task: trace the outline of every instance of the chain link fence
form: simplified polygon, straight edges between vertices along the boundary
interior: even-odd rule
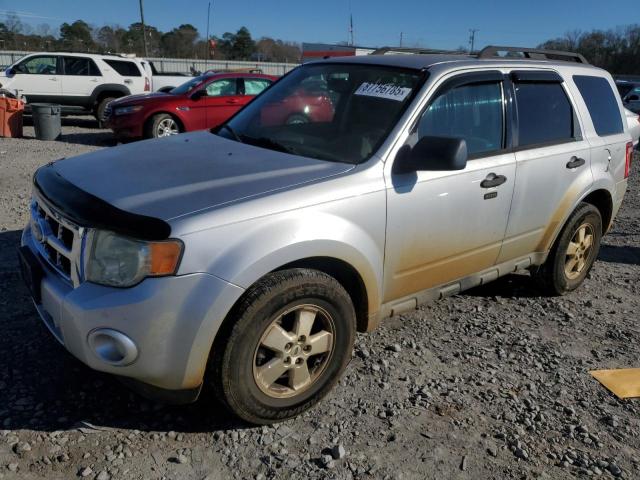
[[[184,59],[169,58],[147,58],[152,61],[158,71],[162,73],[169,72],[186,73],[188,74],[194,71],[203,72],[207,70],[251,70],[249,69],[261,70],[263,74],[276,75],[282,75],[296,67],[298,63],[255,62],[247,61]],[[21,51],[0,51],[0,66],[7,66],[12,64],[22,57],[33,52]]]

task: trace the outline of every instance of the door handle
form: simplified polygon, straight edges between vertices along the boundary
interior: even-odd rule
[[[57,77],[50,77],[49,80],[52,81],[57,81]]]
[[[239,102],[238,100],[234,99],[230,99],[225,102],[228,104],[238,104]]]
[[[566,165],[566,168],[570,169],[574,169],[579,167],[585,164],[586,163],[584,159],[575,156],[574,155]]]
[[[490,173],[480,184],[481,188],[489,188],[496,187],[506,182],[507,178],[502,175],[497,175],[494,173]]]

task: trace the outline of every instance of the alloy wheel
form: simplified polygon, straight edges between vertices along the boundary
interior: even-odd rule
[[[304,304],[285,311],[271,322],[262,336],[254,353],[253,374],[255,382],[262,392],[273,398],[287,398],[295,396],[308,389],[319,379],[328,364],[334,349],[335,339],[335,328],[333,319],[324,309],[316,305]]]
[[[589,265],[589,261],[595,237],[594,231],[592,225],[588,223],[584,223],[577,229],[567,247],[565,265],[565,274],[568,279],[572,280],[578,278],[585,268]]]

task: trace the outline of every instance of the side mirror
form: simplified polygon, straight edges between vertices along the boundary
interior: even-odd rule
[[[636,101],[640,100],[640,98],[639,96],[634,94],[634,95],[629,96],[627,99],[628,102],[635,101]]]
[[[412,173],[418,171],[448,171],[461,170],[466,167],[468,156],[466,141],[460,138],[447,137],[425,136],[418,141],[413,147],[406,145],[399,151],[393,166],[393,173],[398,174]]]
[[[207,96],[207,92],[205,89],[201,89],[196,91],[191,95],[191,99],[194,100],[198,100],[203,97],[205,97]]]
[[[6,73],[9,77],[10,76],[16,75],[17,71],[15,68],[16,67],[11,67],[7,69]]]

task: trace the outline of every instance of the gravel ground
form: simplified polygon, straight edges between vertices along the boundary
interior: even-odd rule
[[[620,401],[589,376],[590,369],[640,366],[640,331],[636,323],[639,308],[640,246],[640,181],[636,171],[613,231],[604,240],[599,260],[582,288],[563,298],[541,297],[526,275],[514,275],[385,322],[375,333],[358,336],[354,357],[338,387],[319,407],[299,418],[273,427],[252,428],[232,421],[207,391],[198,403],[184,407],[169,407],[142,400],[110,377],[86,368],[59,346],[41,324],[21,283],[14,251],[26,219],[31,175],[37,166],[58,158],[89,151],[112,143],[108,132],[92,129],[88,120],[70,118],[61,142],[41,142],[31,139],[0,139],[0,391],[0,479],[64,478],[121,479],[335,478],[339,479],[488,478],[568,478],[592,476],[632,478],[640,477],[640,408],[637,400]]]

